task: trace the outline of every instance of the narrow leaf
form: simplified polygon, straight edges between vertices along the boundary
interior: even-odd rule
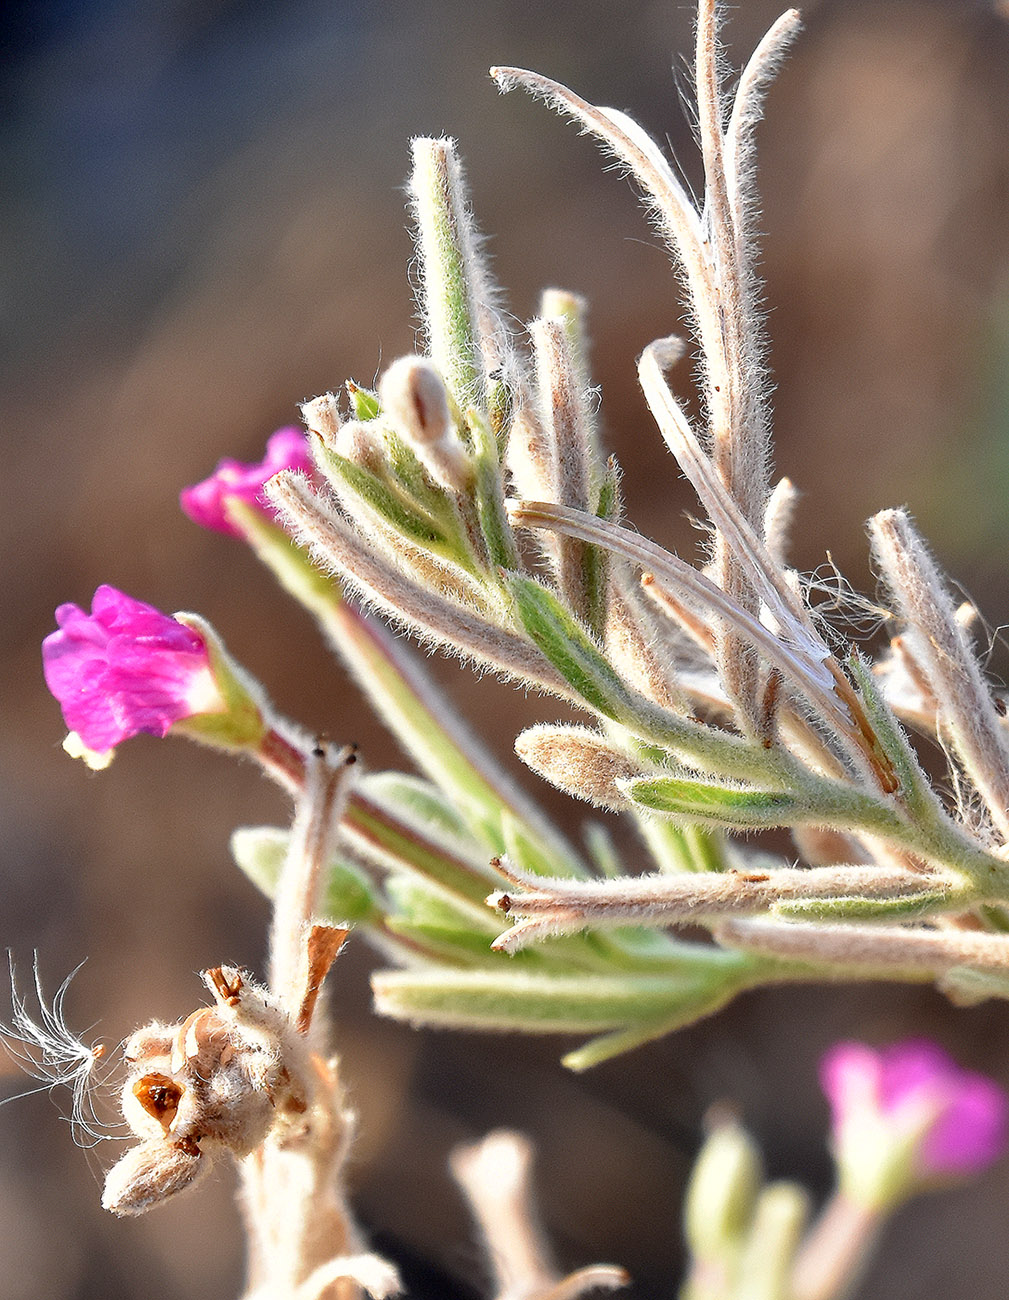
[[[814,898],[784,901],[776,904],[771,909],[776,915],[797,920],[858,921],[909,919],[940,911],[948,911],[952,902],[949,890],[922,890],[921,892],[894,898],[843,897],[819,899]]]
[[[476,1029],[508,1029],[547,1033],[598,1031],[625,1027],[630,1023],[669,1017],[696,993],[696,981],[688,978],[629,975],[611,977],[563,976],[505,970],[497,972],[392,971],[375,974],[372,981],[378,1011],[394,1018],[432,1025]]]
[[[585,631],[554,595],[535,581],[512,574],[510,583],[521,621],[526,631],[545,656],[579,695],[601,714],[621,720],[631,711],[627,688]]]
[[[729,826],[743,829],[788,826],[806,811],[806,806],[793,796],[781,792],[736,788],[682,778],[657,777],[620,780],[618,784],[627,797],[646,808],[714,826]]]

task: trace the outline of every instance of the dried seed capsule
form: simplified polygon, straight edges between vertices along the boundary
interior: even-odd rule
[[[156,1204],[192,1185],[207,1172],[212,1162],[193,1141],[172,1143],[162,1140],[143,1142],[128,1151],[107,1174],[102,1199],[103,1208],[122,1216],[141,1214]]]

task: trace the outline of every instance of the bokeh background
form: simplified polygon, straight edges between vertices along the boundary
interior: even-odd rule
[[[623,463],[631,516],[644,533],[690,553],[694,503],[666,457],[634,383],[634,356],[680,318],[673,279],[626,186],[604,170],[590,141],[521,95],[500,99],[484,71],[494,61],[534,67],[636,115],[698,176],[675,85],[690,43],[691,7],[668,0],[418,0],[402,5],[331,0],[19,0],[2,18],[2,444],[0,936],[27,977],[34,948],[50,986],[87,957],[66,1001],[70,1021],[115,1043],[141,1021],[185,1015],[202,997],[195,971],[224,959],[261,966],[267,907],[228,861],[227,836],[236,823],[286,821],[285,801],[252,770],[179,742],[131,741],[108,772],[95,776],[63,756],[61,720],[41,681],[38,646],[60,601],[85,602],[105,580],[163,608],[200,610],[293,718],[361,745],[372,768],[402,763],[314,632],[235,542],[201,533],[178,513],[175,494],[228,454],[254,460],[271,430],[296,418],[296,403],[353,377],[366,384],[415,338],[402,189],[410,134],[456,134],[467,161],[476,210],[517,323],[535,314],[538,289],[552,283],[588,296],[607,441]],[[861,523],[876,508],[908,502],[943,562],[997,624],[1009,605],[1009,193],[1009,21],[982,0],[811,0],[805,33],[772,92],[759,140],[780,469],[803,487],[794,560],[811,571],[830,557],[858,588],[872,589]],[[412,1032],[368,1012],[368,950],[353,943],[333,979],[339,1045],[362,1126],[351,1173],[361,1220],[421,1297],[479,1295],[482,1266],[444,1162],[451,1145],[502,1124],[522,1126],[538,1140],[542,1211],[566,1267],[606,1258],[631,1268],[639,1298],[673,1295],[680,1266],[681,1187],[709,1104],[732,1098],[762,1143],[773,1175],[802,1177],[821,1196],[830,1178],[815,1060],[832,1039],[931,1033],[968,1063],[1009,1082],[1009,1009],[995,1004],[956,1014],[932,991],[888,988],[782,990],[746,998],[715,1019],[576,1079],[557,1064],[565,1042]],[[183,1300],[239,1294],[242,1255],[229,1174],[139,1221],[115,1222],[98,1208],[101,1172],[117,1148],[81,1153],[44,1095],[0,1108],[0,1289],[9,1300]],[[919,1202],[897,1216],[862,1294],[992,1300],[1004,1294],[1009,1167],[968,1190]],[[556,716],[545,706],[447,665],[444,680],[503,754],[525,721]],[[779,11],[778,0],[741,0],[725,35],[737,66]],[[549,806],[574,826],[580,813],[557,797]],[[991,670],[1009,673],[997,643]]]

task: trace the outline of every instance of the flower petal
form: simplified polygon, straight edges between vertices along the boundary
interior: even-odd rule
[[[264,493],[265,482],[286,469],[310,475],[313,466],[304,432],[291,426],[277,431],[269,439],[261,462],[245,463],[229,458],[222,459],[213,474],[201,482],[183,489],[180,494],[180,507],[193,521],[207,528],[234,536],[242,536],[229,518],[227,504],[229,500],[240,500],[274,518],[275,512]]]

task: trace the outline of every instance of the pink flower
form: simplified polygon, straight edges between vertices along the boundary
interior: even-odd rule
[[[280,471],[291,470],[307,474],[311,473],[312,463],[305,434],[296,428],[290,427],[278,430],[268,439],[264,459],[257,463],[245,463],[229,458],[221,459],[214,474],[201,482],[183,489],[180,494],[180,507],[195,522],[205,527],[238,537],[242,534],[228,517],[227,502],[234,499],[254,507],[273,519],[274,512],[264,493],[264,484]]]
[[[175,722],[197,714],[216,713],[227,707],[216,682],[205,641],[195,630],[108,585],[96,590],[90,615],[74,604],[64,604],[55,611],[59,629],[43,641],[43,664],[47,685],[60,704],[68,727],[95,756],[107,755],[119,743],[141,732],[163,736]]]
[[[857,1199],[891,1204],[933,1182],[968,1176],[985,1168],[1004,1152],[1007,1134],[1007,1099],[1005,1091],[988,1077],[961,1069],[939,1046],[926,1040],[912,1040],[877,1051],[857,1042],[839,1042],[823,1057],[820,1070],[821,1083],[831,1105],[834,1146],[842,1181]]]

